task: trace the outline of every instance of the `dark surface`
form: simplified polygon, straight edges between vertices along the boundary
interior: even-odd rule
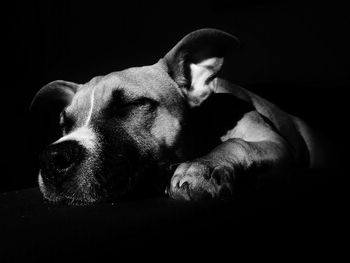
[[[38,259],[54,261],[65,259],[99,259],[110,256],[117,258],[126,256],[130,258],[173,259],[194,256],[201,258],[213,257],[217,259],[226,256],[233,260],[239,257],[251,258],[272,257],[281,260],[300,257],[312,259],[316,257],[328,257],[333,260],[341,256],[344,252],[347,235],[345,231],[346,222],[345,213],[345,187],[339,172],[331,178],[322,172],[311,172],[302,174],[302,179],[294,180],[287,186],[267,186],[259,190],[252,190],[236,195],[232,201],[181,202],[162,197],[80,207],[57,206],[45,203],[38,189],[35,188],[0,194],[1,227],[0,234],[2,242],[0,250],[2,259]]]

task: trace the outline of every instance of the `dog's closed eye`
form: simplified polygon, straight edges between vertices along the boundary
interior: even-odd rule
[[[150,98],[146,97],[142,97],[140,98],[135,99],[128,101],[120,101],[119,103],[115,103],[113,108],[114,114],[115,114],[119,116],[123,116],[137,109],[145,108],[150,109],[154,109],[158,104],[158,102]]]

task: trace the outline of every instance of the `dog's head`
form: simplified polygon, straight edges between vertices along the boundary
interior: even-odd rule
[[[41,166],[39,177],[40,188],[45,198],[51,201],[64,201],[71,204],[90,203],[112,196],[119,196],[131,191],[146,182],[157,182],[161,185],[169,174],[169,165],[187,159],[191,153],[187,114],[191,108],[201,104],[215,89],[214,78],[222,66],[224,53],[239,41],[234,37],[221,31],[210,29],[203,29],[191,33],[184,38],[163,58],[154,65],[127,69],[101,77],[96,77],[84,85],[65,81],[55,81],[48,84],[37,93],[32,103],[32,109],[42,123],[48,121],[45,116],[56,119],[59,123],[59,138],[45,149],[40,156]]]

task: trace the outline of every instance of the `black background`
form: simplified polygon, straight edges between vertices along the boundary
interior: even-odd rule
[[[344,147],[344,139],[347,133],[343,123],[347,121],[347,92],[346,88],[349,84],[349,4],[345,1],[260,1],[256,0],[216,1],[205,0],[197,2],[187,1],[83,1],[50,0],[46,1],[14,1],[3,9],[5,20],[2,32],[2,62],[3,66],[1,82],[1,130],[2,134],[0,190],[5,191],[35,186],[38,168],[36,150],[37,142],[33,140],[32,132],[36,132],[30,118],[29,105],[37,90],[52,80],[61,79],[82,83],[86,82],[96,75],[102,75],[129,67],[155,63],[162,56],[185,35],[195,29],[206,27],[214,27],[234,34],[240,38],[243,46],[227,61],[230,71],[229,79],[238,84],[250,88],[290,112],[300,116],[323,132],[325,137]]]
[[[266,189],[259,193],[246,192],[231,203],[179,203],[165,197],[153,200],[134,201],[83,207],[58,207],[44,203],[37,188],[1,194],[1,218],[5,220],[1,225],[2,249],[13,257],[20,256],[26,259],[40,255],[51,261],[58,258],[71,259],[71,251],[90,260],[93,254],[97,259],[106,254],[118,260],[121,252],[132,258],[136,256],[143,257],[146,250],[154,260],[163,250],[170,253],[161,260],[176,259],[181,261],[188,250],[196,255],[234,258],[239,251],[244,257],[274,255],[277,259],[304,258],[304,251],[310,259],[327,256],[334,261],[345,249],[345,229],[348,223],[345,214],[347,210],[345,172],[341,167],[347,164],[347,116],[349,76],[349,1],[309,1],[245,0],[227,1],[213,0],[191,1],[93,1],[39,0],[33,1],[14,1],[2,7],[2,48],[1,109],[1,153],[0,192],[36,186],[38,167],[38,142],[33,139],[36,131],[30,116],[29,105],[37,90],[50,81],[62,79],[83,83],[94,77],[129,67],[155,63],[186,34],[198,28],[214,27],[236,35],[241,39],[241,48],[227,59],[225,71],[229,80],[248,88],[269,99],[285,110],[301,117],[314,126],[331,146],[329,153],[335,160],[329,170],[303,173],[289,192],[282,188]],[[232,242],[221,242],[226,238]]]

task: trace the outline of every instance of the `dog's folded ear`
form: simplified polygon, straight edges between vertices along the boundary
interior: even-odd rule
[[[209,97],[215,87],[213,81],[215,77],[220,70],[223,64],[225,54],[230,50],[239,46],[239,41],[235,36],[219,30],[213,29],[200,29],[187,35],[171,50],[166,54],[164,58],[169,74],[174,80],[187,98],[190,105],[195,106],[200,105],[205,99]]]
[[[55,81],[51,82],[46,85],[37,92],[31,103],[30,109],[33,110],[44,107],[55,107],[62,108],[68,105],[71,101],[74,95],[79,87],[79,84],[71,82],[60,80]]]
[[[50,143],[59,137],[59,122],[60,114],[63,109],[70,104],[74,95],[78,89],[80,85],[75,83],[61,80],[56,80],[46,85],[37,92],[32,101],[30,107],[31,119],[34,123],[35,131],[33,131],[40,141],[45,144]]]

